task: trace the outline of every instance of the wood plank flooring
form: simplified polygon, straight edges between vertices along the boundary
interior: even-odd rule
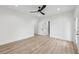
[[[71,42],[58,39],[54,38],[50,38],[47,36],[43,36],[40,35],[36,36],[26,39],[14,42],[0,46],[0,54],[73,54],[77,53],[77,51],[76,46],[75,48],[72,42]]]

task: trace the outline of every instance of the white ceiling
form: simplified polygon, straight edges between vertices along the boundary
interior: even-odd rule
[[[30,11],[34,11],[38,10],[38,6],[41,6],[39,5],[17,5],[19,6],[15,5],[8,5],[10,6],[5,6],[7,7],[15,10],[26,14],[27,15],[38,17],[40,16],[41,17],[45,17],[46,15],[46,17],[51,15],[58,14],[64,12],[70,11],[74,9],[75,6],[71,5],[47,5],[45,9],[42,11],[46,14],[44,15],[43,15],[39,13],[30,13]]]

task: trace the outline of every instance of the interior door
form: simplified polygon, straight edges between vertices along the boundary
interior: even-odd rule
[[[79,49],[79,19],[76,19],[76,40],[77,46]]]

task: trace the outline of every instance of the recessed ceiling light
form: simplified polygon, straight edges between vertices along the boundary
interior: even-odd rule
[[[57,8],[57,11],[60,11],[60,8]]]

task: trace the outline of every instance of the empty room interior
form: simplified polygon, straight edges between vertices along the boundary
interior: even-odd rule
[[[0,5],[0,54],[78,54],[79,52],[79,6],[77,5]]]

